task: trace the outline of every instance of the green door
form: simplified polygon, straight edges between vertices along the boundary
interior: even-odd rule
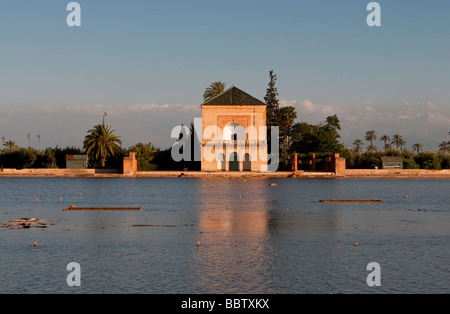
[[[229,171],[239,171],[239,162],[237,157],[237,153],[232,153],[231,155],[230,153],[229,166]]]

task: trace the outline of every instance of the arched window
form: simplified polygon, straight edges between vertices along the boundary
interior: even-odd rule
[[[226,125],[223,131],[223,140],[226,141],[230,141],[245,140],[245,132],[244,128],[241,124],[234,122],[227,125]]]

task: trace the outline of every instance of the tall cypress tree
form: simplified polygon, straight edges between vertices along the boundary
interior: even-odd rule
[[[275,83],[277,79],[276,75],[275,75],[271,69],[270,74],[270,79],[269,86],[266,91],[266,95],[264,99],[267,106],[266,109],[266,117],[267,135],[268,153],[273,153],[270,151],[271,145],[271,126],[279,126],[279,118],[280,112],[278,96],[279,96]]]
[[[266,91],[265,102],[267,104],[266,111],[266,124],[269,130],[271,126],[277,126],[277,120],[279,113],[279,102],[278,97],[279,95],[275,86],[275,81],[276,83],[277,78],[275,74],[273,74],[273,69],[270,72],[270,79],[269,86]]]

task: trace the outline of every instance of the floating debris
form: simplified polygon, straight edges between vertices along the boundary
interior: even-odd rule
[[[22,229],[37,228],[47,228],[46,222],[47,220],[46,219],[38,220],[34,217],[30,218],[22,218],[9,221],[9,223],[0,225],[2,227],[14,230]]]
[[[135,227],[166,227],[173,228],[178,226],[172,225],[160,225],[144,224],[135,224],[130,226]]]
[[[331,200],[320,200],[321,203],[384,203],[384,201],[378,200],[380,199],[366,200],[339,200],[333,199]]]
[[[109,210],[117,210],[121,211],[128,210],[142,211],[142,207],[78,207],[74,205],[71,205],[67,208],[62,210],[65,211],[90,211]]]

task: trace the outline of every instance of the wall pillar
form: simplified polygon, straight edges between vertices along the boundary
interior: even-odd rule
[[[123,162],[123,174],[126,175],[133,175],[137,173],[137,163],[136,156],[134,152],[130,152],[129,155],[129,157],[124,157]]]
[[[292,161],[292,170],[293,172],[297,172],[298,168],[298,154],[294,154]]]

